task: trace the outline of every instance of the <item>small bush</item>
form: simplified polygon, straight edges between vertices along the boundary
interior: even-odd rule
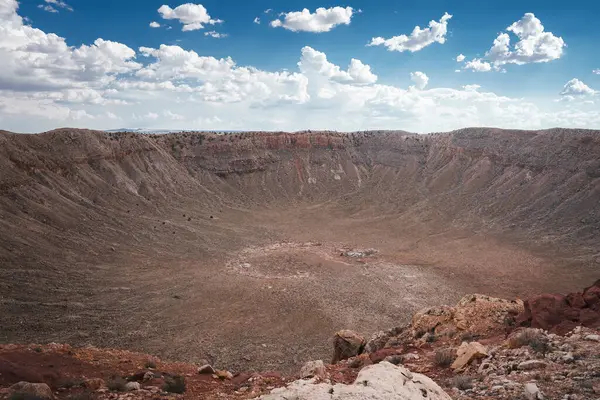
[[[33,351],[37,353],[42,353],[42,351],[43,351],[41,347],[37,347],[33,348]]]
[[[466,342],[472,342],[475,338],[475,336],[470,332],[463,332],[460,337],[461,341]]]
[[[164,384],[163,389],[165,392],[174,393],[180,394],[185,392],[186,390],[185,377],[176,375],[178,376],[167,377]]]
[[[76,387],[83,386],[83,381],[79,379],[75,379],[67,378],[60,382],[60,387],[67,389],[72,389],[70,388]]]
[[[432,343],[436,341],[437,340],[437,336],[435,334],[429,333],[425,338],[427,343]]]
[[[453,349],[444,349],[436,351],[435,356],[435,364],[440,367],[446,367],[450,366],[453,362],[455,358],[455,353]]]
[[[551,347],[548,341],[544,338],[539,338],[534,340],[529,343],[530,348],[536,352],[544,355],[550,351]]]
[[[471,377],[469,376],[463,375],[459,375],[454,377],[452,381],[452,385],[460,390],[465,390],[472,389],[473,387],[473,381]]]
[[[525,346],[529,346],[536,351],[536,349],[543,350],[547,348],[548,344],[546,339],[542,333],[534,329],[525,329],[509,339],[509,347],[514,348],[519,348]]]
[[[150,360],[149,360],[145,363],[144,367],[147,368],[155,369],[156,367],[156,363],[154,361]]]
[[[119,392],[124,392],[126,389],[126,380],[119,376],[113,376],[106,384],[109,390]]]
[[[590,380],[583,380],[585,381],[581,381],[581,387],[586,390],[590,390],[590,391],[594,389],[594,386],[592,381]]]
[[[426,332],[425,330],[419,329],[414,332],[414,338],[417,339],[418,339],[424,336]]]

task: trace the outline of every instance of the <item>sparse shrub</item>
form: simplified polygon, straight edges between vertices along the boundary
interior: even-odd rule
[[[126,380],[119,376],[113,376],[112,378],[107,381],[107,386],[109,390],[119,392],[124,392],[126,389]]]
[[[472,389],[473,387],[473,381],[471,377],[469,376],[463,375],[459,375],[454,377],[452,381],[452,385],[460,390],[465,390]]]
[[[548,341],[544,335],[541,332],[534,329],[525,329],[517,334],[510,338],[508,343],[510,348],[519,348],[524,346],[528,346],[534,351],[539,353],[546,354],[550,350],[550,346]]]
[[[145,363],[144,367],[147,368],[155,369],[156,367],[156,363],[154,361],[150,360],[149,360]]]
[[[530,348],[536,352],[544,355],[550,351],[551,350],[549,342],[545,339],[545,338],[541,337],[531,341],[529,344]]]
[[[461,341],[466,342],[471,342],[475,339],[474,335],[470,332],[467,331],[467,332],[462,333],[460,337]]]
[[[581,381],[581,388],[585,390],[592,390],[594,389],[594,385],[592,381],[590,380],[583,380],[585,381]]]
[[[42,353],[42,348],[38,346],[39,347],[35,347],[34,346],[33,351],[37,353]]]
[[[431,333],[429,333],[425,338],[426,342],[428,343],[432,343],[436,341],[437,340],[437,336],[435,334]]]
[[[452,349],[442,349],[435,352],[435,364],[440,367],[446,367],[450,366],[453,362],[455,358],[455,351]]]
[[[74,387],[78,387],[83,385],[83,381],[79,379],[75,379],[67,378],[60,382],[60,387],[62,387],[66,389],[70,389]]]
[[[414,332],[414,338],[417,339],[418,339],[424,336],[426,332],[423,330],[419,329]]]
[[[172,377],[167,377],[163,386],[163,390],[166,392],[180,394],[185,392],[186,390],[185,377],[177,375]]]

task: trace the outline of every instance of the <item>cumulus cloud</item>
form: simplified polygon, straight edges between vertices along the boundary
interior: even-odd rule
[[[507,32],[500,33],[494,41],[492,46],[486,53],[484,58],[485,62],[475,59],[466,63],[464,68],[482,72],[491,71],[487,64],[493,65],[495,70],[505,72],[501,67],[507,64],[524,65],[522,64],[549,62],[557,59],[561,57],[566,46],[564,40],[560,37],[555,35],[551,32],[547,32],[539,19],[532,13],[526,13],[520,20],[515,22],[505,29]],[[513,33],[518,40],[511,49],[510,37],[509,33]]]
[[[596,69],[592,71],[595,75],[596,74],[600,75],[600,69]]]
[[[411,80],[415,83],[415,87],[420,90],[424,89],[427,85],[429,80],[429,78],[425,73],[418,71],[414,72],[410,73]]]
[[[448,21],[453,17],[446,12],[439,21],[430,20],[428,28],[421,29],[418,25],[415,27],[410,35],[404,34],[387,39],[380,37],[374,37],[367,46],[377,46],[382,45],[387,47],[388,51],[395,51],[402,52],[406,51],[415,52],[420,50],[434,43],[445,44],[446,38]]]
[[[316,9],[315,13],[312,13],[306,8],[301,11],[291,12],[282,14],[283,18],[274,20],[269,23],[273,27],[281,27],[288,30],[296,32],[300,31],[317,33],[330,31],[335,27],[342,24],[346,25],[350,24],[353,13],[352,7],[341,7],[337,6],[326,9],[321,7]]]
[[[209,36],[215,38],[224,38],[228,36],[227,34],[219,33],[215,31],[206,31],[208,32],[204,32],[204,36]]]
[[[465,63],[463,69],[468,70],[470,70],[478,72],[486,72],[491,71],[492,67],[490,63],[483,61],[480,59],[475,59]]]
[[[170,20],[178,20],[182,25],[183,23],[182,31],[193,31],[203,29],[206,24],[215,25],[224,21],[217,19],[212,19],[208,13],[205,7],[201,4],[185,3],[173,9],[167,5],[163,5],[157,10],[163,19]]]
[[[160,28],[161,26],[158,22],[154,21],[149,24],[149,26],[152,28]]]
[[[462,54],[460,54],[456,57],[456,61],[458,62],[462,62],[464,61],[466,57]]]
[[[563,89],[560,93],[561,96],[567,97],[567,99],[571,100],[579,96],[589,96],[594,95],[599,92],[594,90],[578,79],[575,78],[570,80],[564,85]]]
[[[304,46],[301,51],[301,58],[298,64],[300,71],[306,74],[314,74],[319,75],[337,82],[351,83],[359,85],[370,84],[377,82],[377,76],[371,72],[371,67],[362,63],[360,60],[352,58],[347,71],[343,71],[340,67],[328,61],[325,53],[316,50],[308,46]]]
[[[252,21],[256,24],[260,24],[261,22],[259,17],[254,17],[256,18]]]

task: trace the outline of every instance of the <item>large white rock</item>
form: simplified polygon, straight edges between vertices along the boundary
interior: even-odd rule
[[[401,366],[397,366],[385,361],[378,364],[368,366],[361,370],[355,382],[350,385],[338,384],[334,385],[322,383],[316,385],[313,380],[298,380],[283,388],[275,389],[270,393],[259,398],[265,400],[424,400],[452,400],[433,380],[422,374],[412,373],[407,369]]]

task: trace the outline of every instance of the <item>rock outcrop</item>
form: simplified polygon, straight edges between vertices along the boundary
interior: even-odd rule
[[[341,330],[336,333],[334,337],[334,353],[332,359],[332,363],[334,364],[339,361],[358,355],[363,351],[366,343],[365,338],[355,332],[348,330]]]
[[[50,387],[45,383],[33,383],[21,381],[13,385],[9,388],[11,396],[11,398],[18,399],[54,400],[55,397]]]
[[[564,334],[570,331],[577,326],[584,326],[594,328],[600,327],[600,279],[591,286],[583,290],[583,292],[571,293],[567,295],[555,294],[542,294],[526,300],[524,304],[524,310],[517,318],[517,325],[543,329],[555,333]]]
[[[349,385],[341,384],[332,385],[324,383],[316,384],[311,380],[300,380],[292,383],[286,387],[273,390],[270,394],[262,396],[262,400],[393,400],[414,400],[418,399],[437,400],[451,400],[450,396],[432,380],[425,375],[414,373],[403,367],[394,365],[385,361],[378,364],[365,367],[360,372],[354,383]]]

